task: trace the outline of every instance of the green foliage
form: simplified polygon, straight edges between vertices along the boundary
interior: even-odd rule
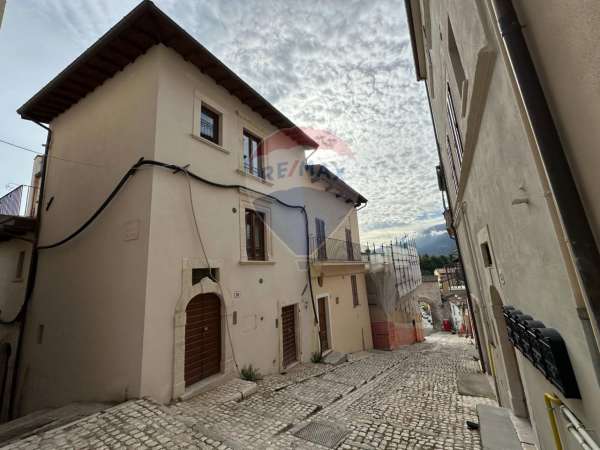
[[[251,363],[250,365],[242,367],[241,371],[240,372],[240,378],[247,381],[252,381],[254,382],[259,380],[263,378],[259,370],[254,368]]]
[[[313,352],[311,356],[311,361],[314,363],[322,363],[323,361],[323,356],[321,352],[319,351],[315,352]]]
[[[441,268],[452,263],[454,259],[451,255],[430,256],[430,255],[425,254],[420,256],[420,266],[422,274],[427,275],[433,275],[433,271],[438,268]]]

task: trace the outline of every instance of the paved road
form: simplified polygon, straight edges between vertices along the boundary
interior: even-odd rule
[[[278,449],[283,448],[312,449],[476,449],[480,448],[479,432],[467,430],[465,420],[477,420],[475,409],[477,403],[495,403],[488,399],[459,396],[456,387],[457,374],[477,371],[478,363],[474,361],[475,347],[463,338],[445,334],[434,334],[425,343],[413,345],[394,352],[365,352],[353,355],[348,363],[337,366],[314,364],[300,365],[285,375],[270,376],[259,382],[257,392],[242,401],[233,400],[236,393],[248,385],[239,379],[216,390],[170,406],[162,406],[147,399],[128,402],[85,418],[75,423],[12,443],[9,449],[68,448],[161,448]]]

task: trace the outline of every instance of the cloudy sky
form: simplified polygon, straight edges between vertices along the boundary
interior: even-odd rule
[[[403,0],[379,0],[372,2],[345,0],[316,1],[246,0],[210,1],[198,0],[157,0],[156,4],[298,125],[329,130],[350,145],[355,158],[336,158],[325,152],[313,157],[333,164],[340,175],[369,200],[368,206],[360,212],[361,240],[387,240],[404,231],[420,230],[442,221],[440,196],[435,177],[436,152],[423,83],[416,83]],[[139,2],[133,0],[8,0],[0,35],[0,138],[41,152],[46,133],[37,126],[20,119],[14,111],[96,40]],[[0,143],[0,196],[15,185],[29,183],[33,154]]]

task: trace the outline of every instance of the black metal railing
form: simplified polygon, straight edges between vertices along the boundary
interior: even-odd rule
[[[360,244],[353,242],[344,240],[329,238],[325,238],[317,236],[313,236],[310,238],[311,248],[311,257],[313,261],[319,261],[358,262],[362,261]]]
[[[37,188],[26,185],[20,185],[0,198],[0,215],[18,216],[27,217],[34,217],[36,212],[37,192]]]
[[[242,165],[242,170],[245,172],[255,176],[262,179],[265,179],[265,172],[264,168],[260,166],[256,167],[251,166],[250,164],[244,163]]]

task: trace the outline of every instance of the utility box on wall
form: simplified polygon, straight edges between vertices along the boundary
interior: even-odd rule
[[[545,327],[543,322],[536,320],[511,306],[503,306],[503,313],[506,323],[509,341],[567,398],[581,398],[577,382],[564,341],[557,330]]]

